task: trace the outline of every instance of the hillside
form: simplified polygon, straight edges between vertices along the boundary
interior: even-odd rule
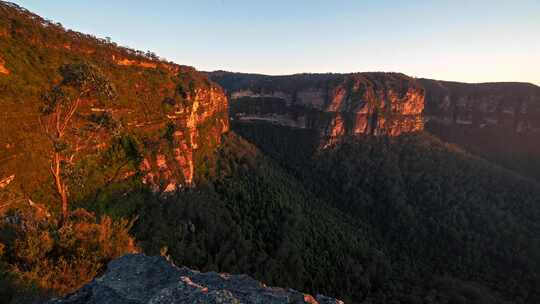
[[[0,160],[0,178],[15,175],[13,184],[32,199],[51,202],[48,168],[50,152],[44,128],[39,122],[40,110],[44,103],[42,95],[62,80],[59,70],[65,64],[89,64],[100,70],[116,90],[118,98],[106,101],[91,99],[85,100],[70,126],[70,130],[91,129],[89,133],[72,137],[70,143],[89,155],[105,151],[113,140],[129,136],[136,139],[144,153],[141,171],[146,175],[146,181],[158,191],[194,185],[193,175],[197,163],[218,147],[220,135],[228,130],[227,100],[221,88],[191,67],[183,66],[161,60],[154,54],[141,52],[118,46],[112,42],[64,29],[61,25],[43,19],[11,3],[0,2],[0,56],[4,73],[0,75]],[[137,168],[126,168],[119,175],[129,174]],[[103,182],[112,177],[101,175]]]
[[[377,240],[392,270],[394,292],[388,294],[407,303],[423,303],[420,299],[431,298],[434,303],[521,303],[534,303],[538,301],[538,265],[540,257],[535,235],[539,232],[538,220],[540,213],[538,196],[540,189],[538,184],[467,153],[457,147],[446,144],[427,134],[406,135],[393,138],[383,137],[363,137],[349,138],[343,143],[321,151],[312,142],[314,134],[303,130],[260,123],[254,124],[239,123],[233,126],[237,132],[254,143],[271,156],[301,182],[304,188],[340,211],[343,217],[347,215],[369,227],[370,234]],[[430,297],[430,287],[435,291]]]

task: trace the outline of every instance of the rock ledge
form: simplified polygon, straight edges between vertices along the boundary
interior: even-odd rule
[[[214,272],[202,273],[186,268],[180,268],[175,266],[162,257],[149,257],[142,254],[127,255],[109,263],[106,273],[85,286],[75,293],[63,299],[56,299],[49,302],[51,304],[130,304],[209,303],[257,303],[261,304],[276,303],[344,304],[338,300],[319,295],[315,297],[290,289],[268,287],[246,275],[239,275],[221,274]]]

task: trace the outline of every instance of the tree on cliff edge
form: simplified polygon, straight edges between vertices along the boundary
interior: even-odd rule
[[[85,144],[89,144],[92,137],[84,133],[88,128],[79,126],[76,121],[82,118],[77,112],[82,105],[87,102],[112,100],[115,95],[115,90],[111,83],[97,67],[83,63],[63,65],[59,70],[63,80],[43,95],[43,105],[40,110],[40,123],[51,144],[51,162],[50,171],[54,181],[54,185],[61,201],[62,219],[66,219],[68,215],[68,186],[66,182],[66,165],[73,162],[76,153],[84,148]]]

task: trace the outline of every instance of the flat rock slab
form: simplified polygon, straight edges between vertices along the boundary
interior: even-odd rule
[[[319,295],[315,297],[290,289],[268,287],[246,275],[239,275],[221,274],[214,272],[203,273],[183,267],[179,268],[172,264],[162,257],[149,257],[142,254],[127,255],[109,263],[106,273],[85,286],[75,293],[62,299],[54,299],[48,304],[152,304],[207,303],[235,304],[239,303],[268,304],[295,303],[326,304],[343,304],[343,302],[335,299]]]

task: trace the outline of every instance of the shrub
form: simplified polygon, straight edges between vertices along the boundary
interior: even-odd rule
[[[103,268],[107,262],[124,254],[138,251],[129,233],[132,223],[126,220],[113,221],[110,217],[104,216],[99,219],[93,214],[83,209],[79,209],[73,212],[65,222],[60,227],[56,219],[34,209],[10,211],[0,222],[0,241],[4,246],[2,262],[6,264],[9,272],[23,281],[36,286],[43,292],[62,295],[75,291],[95,277]]]

